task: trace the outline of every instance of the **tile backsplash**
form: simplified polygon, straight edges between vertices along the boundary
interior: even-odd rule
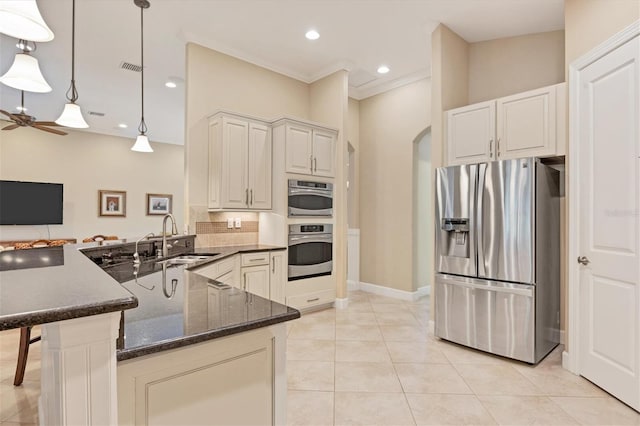
[[[196,222],[196,246],[200,247],[223,246],[228,246],[254,244],[258,244],[258,222],[251,222],[247,223],[243,222],[241,229],[226,229],[226,223],[218,222]]]

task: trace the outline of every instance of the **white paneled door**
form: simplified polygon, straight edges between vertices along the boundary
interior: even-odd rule
[[[638,35],[578,71],[577,76],[577,103],[578,125],[573,129],[579,133],[572,141],[577,143],[578,187],[572,187],[570,191],[579,191],[577,216],[579,220],[577,255],[571,262],[578,262],[579,302],[579,373],[635,409],[640,410],[640,144],[640,109],[639,105],[640,77],[640,40]]]

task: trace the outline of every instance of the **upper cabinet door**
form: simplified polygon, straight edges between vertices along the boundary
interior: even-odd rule
[[[334,167],[334,156],[335,138],[333,133],[314,130],[313,133],[313,169],[312,173],[317,176],[334,177],[335,172]]]
[[[556,151],[556,85],[497,99],[497,159],[506,159],[554,155]]]
[[[247,174],[248,127],[249,125],[247,121],[240,120],[233,118],[224,117],[222,123],[222,129],[223,133],[222,140],[222,177],[221,181],[222,189],[222,208],[248,208],[248,178]]]
[[[447,111],[447,128],[448,164],[453,165],[479,163],[493,160],[495,155],[495,101],[487,101]]]
[[[249,206],[252,209],[265,210],[271,209],[272,167],[272,140],[270,127],[261,124],[251,123],[249,125],[248,158],[249,200]]]
[[[285,136],[286,144],[285,148],[286,154],[286,171],[290,173],[311,174],[313,165],[312,144],[312,129],[307,127],[291,124],[287,124],[285,130]]]

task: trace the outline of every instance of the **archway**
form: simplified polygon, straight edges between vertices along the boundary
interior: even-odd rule
[[[433,239],[433,222],[434,218],[433,211],[429,206],[432,195],[432,184],[433,176],[431,164],[431,127],[428,127],[414,139],[413,150],[413,256],[413,289],[421,294],[426,294],[430,293],[431,278],[433,270],[433,257],[431,240]]]

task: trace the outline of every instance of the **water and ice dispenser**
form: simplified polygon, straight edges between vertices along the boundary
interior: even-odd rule
[[[444,239],[445,243],[443,254],[447,256],[451,256],[469,258],[469,218],[443,218],[441,228],[442,230],[447,232],[447,237]]]

